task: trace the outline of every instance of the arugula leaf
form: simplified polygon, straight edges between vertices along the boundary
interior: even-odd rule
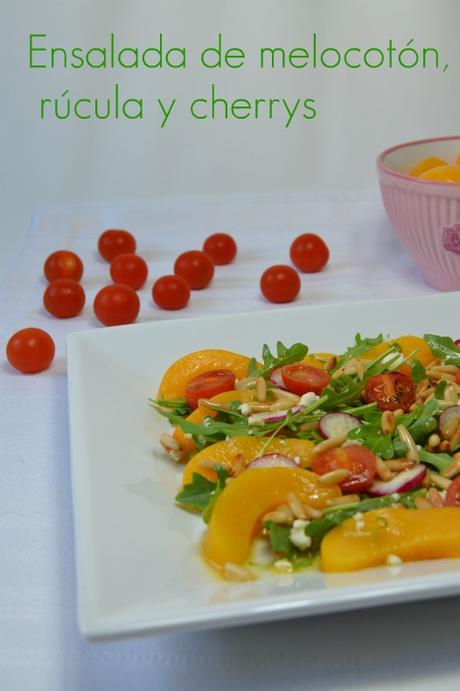
[[[158,410],[158,408],[163,409],[158,411],[159,412],[165,414],[166,416],[172,413],[176,415],[184,416],[188,416],[192,411],[191,407],[189,406],[184,398],[178,398],[173,400],[163,399],[149,399],[149,403]]]
[[[290,527],[276,524],[271,521],[267,521],[264,525],[268,533],[271,546],[274,551],[286,555],[289,559],[293,555],[295,548],[289,537],[290,533]]]
[[[266,377],[273,369],[298,362],[304,359],[308,352],[308,347],[301,343],[295,343],[291,346],[287,347],[279,340],[276,345],[276,355],[272,354],[267,344],[264,344],[262,352],[263,368],[257,367],[257,362],[253,357],[250,361],[248,367],[248,376],[261,376]]]
[[[445,380],[440,380],[437,385],[435,389],[434,395],[435,399],[439,400],[443,400],[444,398],[444,393],[447,385],[447,381]]]
[[[355,336],[355,342],[353,346],[348,347],[344,354],[339,357],[335,366],[332,371],[336,370],[343,366],[348,360],[358,357],[375,346],[383,342],[383,335],[381,334],[374,338],[368,338],[362,339],[361,335],[358,332]]]
[[[443,453],[432,453],[422,449],[419,453],[421,463],[422,462],[433,466],[439,471],[437,472],[443,473],[452,463],[452,457],[447,454]]]
[[[439,358],[444,364],[451,364],[460,367],[460,348],[456,346],[453,340],[447,336],[441,336],[430,334],[425,334],[423,337],[434,356]]]
[[[216,500],[225,487],[225,481],[229,475],[228,469],[216,464],[215,469],[218,477],[217,482],[211,481],[199,473],[192,473],[192,482],[184,485],[181,491],[174,497],[176,502],[188,508],[194,508],[203,512],[203,519],[208,522]]]
[[[415,384],[419,384],[422,381],[427,378],[426,375],[426,371],[424,367],[419,360],[415,359],[411,364],[411,372],[412,378]]]

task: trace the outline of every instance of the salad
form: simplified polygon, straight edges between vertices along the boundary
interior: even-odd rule
[[[171,365],[165,373],[152,407],[168,419],[173,429],[160,440],[171,461],[184,464],[182,486],[174,500],[180,508],[200,513],[204,522],[202,549],[205,559],[229,580],[249,580],[263,567],[288,572],[316,564],[325,572],[349,571],[384,565],[397,566],[400,562],[460,556],[460,347],[449,337],[430,334],[385,340],[382,335],[366,339],[357,334],[354,343],[341,354],[322,353],[310,354],[306,345],[277,343],[275,353],[264,344],[260,360],[224,350],[204,350],[188,354]]]

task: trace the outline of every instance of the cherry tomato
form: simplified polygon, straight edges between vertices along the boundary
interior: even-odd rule
[[[113,284],[105,287],[100,290],[95,297],[93,306],[95,315],[100,322],[106,326],[113,326],[133,323],[138,315],[140,307],[140,301],[136,292],[129,286],[122,284]]]
[[[392,372],[371,377],[367,382],[364,393],[364,398],[368,403],[375,402],[380,410],[388,410],[392,411],[400,409],[407,413],[410,407],[415,401],[415,392],[416,388],[411,378],[403,373],[397,372]]]
[[[318,235],[310,233],[299,235],[293,242],[290,249],[290,256],[293,263],[300,271],[310,273],[319,271],[327,264],[329,257],[329,249],[322,239]]]
[[[135,290],[140,289],[144,284],[148,276],[148,267],[145,261],[140,256],[133,254],[120,254],[112,261],[110,268],[110,274],[114,283],[122,283],[130,286]]]
[[[190,298],[190,288],[184,279],[179,276],[171,275],[165,275],[156,280],[152,288],[152,296],[154,301],[161,309],[170,310],[182,309],[187,305]]]
[[[133,235],[126,230],[118,229],[109,229],[102,233],[99,238],[98,245],[99,252],[103,258],[110,262],[112,262],[118,255],[127,253],[134,254],[136,250],[136,241]]]
[[[174,267],[174,273],[184,279],[192,290],[198,290],[206,288],[212,280],[214,273],[214,265],[211,259],[206,253],[196,250],[192,250],[183,253],[177,258]]]
[[[229,235],[225,233],[217,233],[208,237],[205,241],[203,247],[204,252],[210,256],[215,265],[226,265],[231,263],[234,259],[237,253],[237,246],[235,240]]]
[[[235,374],[229,370],[215,370],[206,372],[195,377],[188,382],[186,389],[186,399],[189,406],[195,410],[198,406],[198,400],[202,398],[208,399],[221,393],[233,390],[235,386]]]
[[[455,373],[456,381],[456,383],[460,385],[460,369],[457,369]]]
[[[324,371],[311,366],[299,364],[285,365],[280,369],[285,388],[291,392],[301,396],[306,393],[311,392],[318,394],[329,384],[331,377]]]
[[[260,288],[263,295],[267,300],[276,303],[285,303],[293,301],[299,293],[301,285],[300,279],[296,271],[289,266],[285,265],[275,265],[265,270],[260,281]]]
[[[457,476],[452,482],[449,486],[446,492],[445,501],[445,506],[452,507],[460,507],[460,476]]]
[[[312,470],[318,474],[322,475],[338,469],[345,469],[349,470],[350,474],[348,478],[338,485],[344,493],[362,492],[369,488],[375,479],[377,468],[377,461],[376,456],[366,447],[354,444],[347,446],[328,450],[315,456],[312,462]]]
[[[36,373],[47,369],[53,360],[55,353],[55,345],[53,340],[47,332],[37,328],[29,327],[21,330],[12,335],[7,344],[6,351],[7,358],[12,367],[24,373]]]
[[[60,250],[49,255],[44,264],[44,272],[46,279],[50,282],[58,279],[65,278],[72,279],[78,282],[82,277],[84,268],[81,259],[73,252],[66,250]]]
[[[44,293],[43,299],[44,307],[49,313],[58,318],[67,318],[74,317],[81,313],[85,303],[85,293],[81,285],[77,281],[70,279],[57,279],[49,284]]]

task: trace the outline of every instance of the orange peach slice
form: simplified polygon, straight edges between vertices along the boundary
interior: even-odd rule
[[[456,508],[437,508],[421,510],[397,508],[387,508],[365,512],[358,530],[355,519],[351,518],[333,529],[326,535],[321,544],[321,568],[327,572],[344,572],[384,565],[392,554],[404,561],[460,557],[460,510]]]
[[[420,162],[408,173],[412,176],[418,177],[427,171],[439,166],[447,165],[447,162],[443,160],[436,157],[430,157],[425,159]]]
[[[246,470],[229,484],[218,498],[215,504],[203,543],[204,555],[213,566],[222,567],[228,562],[242,564],[249,558],[252,540],[259,530],[264,515],[287,501],[288,494],[293,493],[303,502],[315,508],[323,508],[328,500],[341,496],[338,486],[329,487],[320,484],[316,475],[308,470],[285,468],[262,468]]]
[[[249,360],[247,356],[224,350],[216,350],[211,349],[193,352],[174,362],[167,370],[164,375],[159,388],[158,397],[169,400],[185,397],[187,383],[194,377],[212,370],[231,370],[238,379],[246,377]]]
[[[308,467],[311,462],[314,445],[312,441],[299,439],[281,439],[273,438],[267,445],[268,439],[263,437],[243,436],[236,436],[227,440],[218,442],[204,449],[198,453],[188,462],[183,475],[183,484],[191,483],[193,472],[199,473],[211,480],[216,480],[216,473],[208,466],[212,463],[219,464],[231,468],[241,464],[245,466],[260,455],[261,450],[263,454],[279,453],[294,460],[298,458],[300,467]]]

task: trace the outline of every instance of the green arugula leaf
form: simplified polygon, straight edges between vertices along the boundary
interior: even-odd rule
[[[444,393],[447,385],[447,381],[445,380],[440,380],[437,385],[435,389],[434,395],[435,399],[439,400],[443,400],[444,398]]]
[[[332,371],[336,370],[343,366],[350,359],[358,357],[375,346],[383,342],[383,335],[381,334],[374,338],[368,338],[362,339],[361,335],[358,332],[355,337],[355,342],[352,346],[348,347],[344,354],[339,357],[335,366]]]
[[[443,453],[432,453],[423,449],[419,451],[420,460],[421,462],[433,466],[437,469],[439,473],[442,473],[452,464],[453,458],[447,454]]]
[[[451,364],[460,367],[460,348],[456,346],[453,340],[447,336],[441,336],[430,334],[425,334],[423,337],[434,356],[440,359],[444,364]]]
[[[418,384],[422,381],[427,378],[425,369],[419,360],[415,359],[411,364],[411,373],[413,381]]]
[[[305,344],[299,343],[295,343],[291,346],[287,347],[279,340],[276,345],[276,355],[272,354],[267,344],[264,344],[262,352],[263,368],[258,367],[255,358],[251,359],[248,366],[248,376],[261,376],[266,377],[273,369],[298,362],[304,359],[308,352],[308,348]]]
[[[181,416],[188,416],[192,412],[192,408],[189,406],[184,398],[178,398],[173,400],[163,399],[149,399],[149,403],[158,410],[158,412],[167,416],[173,414]]]
[[[217,498],[225,487],[225,482],[229,474],[228,470],[219,465],[215,465],[215,470],[218,478],[216,482],[211,481],[199,473],[192,473],[192,482],[184,485],[181,491],[175,496],[175,501],[185,507],[198,509],[203,512],[203,519],[208,522]]]
[[[288,558],[292,557],[295,550],[295,548],[289,537],[290,533],[290,527],[276,524],[271,521],[267,521],[264,525],[267,531],[272,549],[278,553],[284,554]]]

